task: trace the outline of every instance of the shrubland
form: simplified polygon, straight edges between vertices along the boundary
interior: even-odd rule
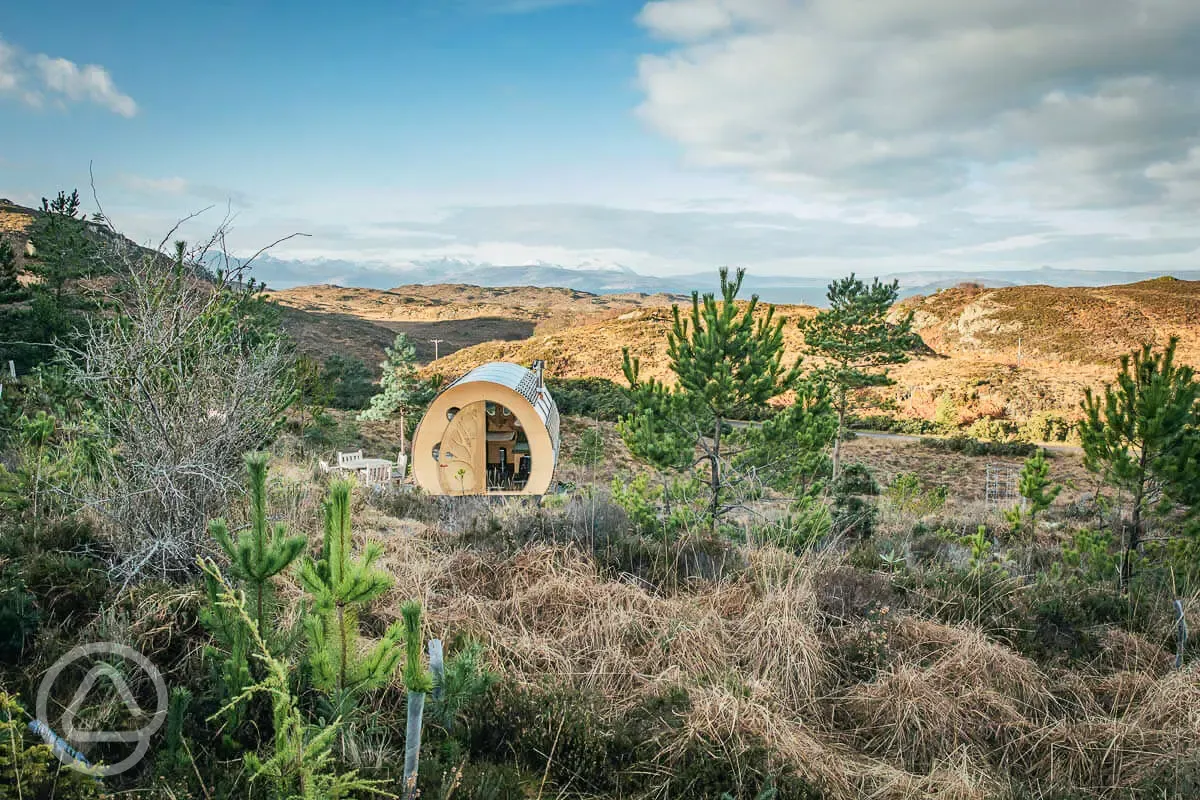
[[[1123,362],[1110,389],[1081,408],[1083,455],[972,439],[905,443],[851,438],[849,414],[828,372],[780,359],[776,326],[798,323],[739,311],[736,279],[694,305],[672,331],[678,383],[641,382],[631,358],[632,387],[562,384],[565,489],[542,498],[429,497],[408,485],[379,490],[331,479],[314,467],[334,449],[396,443],[429,394],[398,344],[366,418],[356,422],[323,391],[322,365],[297,359],[248,282],[192,272],[187,248],[114,260],[104,311],[78,320],[72,334],[50,337],[54,357],[4,391],[0,516],[0,797],[293,798],[850,798],[1045,800],[1194,797],[1200,785],[1200,671],[1196,642],[1180,626],[1199,611],[1196,378],[1153,347]],[[170,688],[168,721],[134,770],[97,781],[62,765],[28,726],[43,672],[77,643],[125,643],[159,666]],[[882,315],[872,316],[879,356],[841,368],[850,385],[883,385],[908,332]],[[989,460],[1021,467],[1016,494],[999,505],[984,505],[977,490]],[[761,425],[728,425],[733,410],[783,396],[786,402]],[[89,704],[87,718],[98,727],[126,722],[115,702]],[[122,758],[119,745],[96,743],[84,754],[95,763]],[[814,350],[840,342],[836,317],[811,339]],[[849,278],[840,293],[890,300]],[[205,375],[215,388],[184,398],[182,386]],[[144,706],[153,703],[152,686],[135,679],[130,687]]]

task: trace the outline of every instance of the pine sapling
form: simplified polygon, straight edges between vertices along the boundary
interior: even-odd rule
[[[304,549],[307,540],[302,536],[290,536],[284,524],[269,525],[266,504],[267,455],[263,453],[251,453],[245,460],[250,479],[250,528],[233,539],[225,521],[220,519],[212,521],[209,526],[210,531],[230,559],[230,568],[233,576],[244,583],[251,607],[252,619],[265,639],[272,628],[268,625],[269,600],[272,588],[271,579],[288,568]]]
[[[426,695],[434,686],[429,672],[422,663],[421,605],[418,601],[412,600],[405,603],[402,608],[404,628],[406,659],[404,670],[404,680],[407,690],[407,723],[405,745],[404,780],[404,797],[415,799],[424,708]]]
[[[1024,530],[1031,539],[1035,533],[1037,515],[1049,508],[1062,490],[1062,485],[1052,485],[1049,476],[1049,466],[1044,449],[1040,449],[1026,460],[1021,471],[1018,488],[1019,493],[1023,500],[1023,504],[1004,513],[1015,533]]]
[[[397,796],[380,788],[383,782],[359,777],[356,771],[337,772],[331,746],[342,723],[340,716],[331,723],[313,726],[307,723],[291,690],[289,666],[273,655],[255,627],[247,610],[244,595],[232,588],[212,561],[201,559],[200,565],[206,576],[217,589],[218,604],[232,617],[240,619],[249,634],[254,657],[263,663],[265,676],[262,681],[249,687],[210,719],[230,711],[230,706],[243,704],[256,694],[265,693],[271,696],[274,737],[272,753],[265,760],[252,751],[245,754],[245,762],[255,780],[266,778],[272,785],[272,796],[277,800],[328,800],[352,797],[364,792],[391,798]]]
[[[391,578],[373,566],[382,552],[377,543],[368,544],[359,560],[352,557],[351,510],[352,481],[333,481],[324,507],[325,517],[324,541],[320,560],[305,559],[298,576],[301,584],[313,599],[313,610],[305,619],[313,684],[330,697],[340,715],[353,708],[361,694],[384,685],[395,671],[402,657],[403,625],[398,622],[389,627],[380,641],[365,655],[359,655],[358,611],[391,587]]]
[[[231,571],[249,595],[253,611],[251,619],[257,631],[266,639],[271,639],[270,604],[273,577],[284,572],[299,555],[306,543],[303,536],[289,536],[284,525],[269,526],[266,508],[267,455],[256,452],[245,457],[249,476],[251,527],[234,539],[225,520],[211,520],[209,531],[229,558]],[[213,636],[222,649],[207,648],[206,653],[218,661],[218,680],[223,689],[223,701],[238,696],[252,681],[250,662],[250,636],[239,615],[230,613],[219,601],[219,587],[206,572],[204,579],[207,603],[200,611],[200,620]],[[236,731],[242,722],[243,706],[234,706],[229,722],[231,731]]]

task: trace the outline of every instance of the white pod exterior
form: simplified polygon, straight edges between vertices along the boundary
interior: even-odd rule
[[[487,494],[543,495],[553,484],[559,450],[559,414],[553,399],[542,381],[540,362],[533,370],[508,362],[492,362],[477,367],[450,384],[435,398],[415,431],[412,446],[413,478],[428,493],[438,495]]]

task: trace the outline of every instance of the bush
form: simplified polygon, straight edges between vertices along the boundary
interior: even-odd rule
[[[944,507],[947,497],[947,488],[943,484],[927,488],[916,473],[901,473],[894,478],[884,491],[884,496],[890,505],[899,512],[920,518],[938,512]]]
[[[945,438],[935,438],[927,437],[920,439],[919,444],[924,447],[943,452],[955,452],[970,456],[1015,456],[1026,457],[1037,451],[1037,446],[1029,442],[1012,441],[1008,442],[982,441],[968,436],[959,435]]]
[[[854,430],[886,432],[910,435],[925,435],[942,433],[945,427],[933,421],[920,418],[899,418],[881,414],[850,417],[848,427]]]
[[[834,507],[832,522],[832,529],[842,535],[860,538],[869,537],[874,531],[878,510],[873,502],[866,500],[863,496],[874,496],[879,494],[879,486],[864,464],[853,463],[845,466],[833,486]]]
[[[812,548],[832,531],[832,517],[828,506],[816,497],[804,496],[794,503],[786,515],[772,523],[755,526],[754,537],[757,541],[799,553]]]
[[[788,776],[773,780],[769,743],[742,733],[734,743],[707,741],[702,734],[687,732],[684,721],[692,703],[685,688],[668,688],[648,697],[615,719],[607,719],[597,698],[579,691],[550,685],[538,687],[506,687],[492,703],[477,708],[471,722],[470,753],[475,762],[508,753],[517,767],[540,777],[543,773],[560,790],[573,787],[589,796],[629,797],[655,795],[680,799],[713,800],[726,792],[735,797],[754,797],[774,784],[781,800],[817,800],[821,795],[802,780]],[[664,757],[664,743],[686,737]]]
[[[1069,421],[1061,415],[1050,411],[1040,411],[1030,417],[1023,427],[1022,432],[1024,437],[1034,442],[1063,442],[1067,441],[1075,436],[1075,424]]]
[[[0,691],[0,800],[77,800],[103,797],[102,786],[100,782],[75,770],[63,767],[48,745],[34,740],[25,723],[29,715],[13,696]]]
[[[634,411],[633,403],[629,389],[607,379],[595,377],[577,379],[547,378],[546,384],[560,413],[566,416],[577,416],[612,422],[616,422]]]
[[[984,417],[977,420],[968,427],[967,435],[972,438],[989,442],[1007,442],[1019,433],[1018,425],[1011,421]]]

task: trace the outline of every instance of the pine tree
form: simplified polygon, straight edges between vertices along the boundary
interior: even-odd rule
[[[404,438],[407,433],[407,416],[418,409],[426,399],[425,385],[418,379],[415,348],[404,333],[399,333],[392,346],[386,349],[386,359],[381,365],[380,392],[371,398],[369,407],[358,415],[360,421],[384,421],[398,412],[401,424],[401,449],[404,450]]]
[[[400,623],[393,624],[368,654],[359,655],[358,611],[391,587],[391,579],[383,572],[372,567],[383,551],[375,542],[368,544],[359,560],[352,556],[351,516],[350,505],[353,482],[344,480],[332,482],[324,507],[325,523],[323,548],[319,560],[305,559],[299,574],[300,582],[313,599],[313,610],[305,619],[309,643],[309,659],[314,685],[330,697],[340,715],[352,709],[361,694],[383,685],[395,671],[404,653],[402,645],[405,627]]]
[[[313,421],[333,402],[334,394],[333,387],[328,384],[324,378],[322,365],[310,356],[304,354],[297,357],[294,368],[294,378],[296,389],[296,398],[292,406],[300,412],[299,430],[302,435],[306,427],[306,418]]]
[[[425,701],[427,693],[433,689],[432,677],[422,662],[423,642],[420,603],[414,600],[405,603],[401,609],[404,627],[405,651],[404,683],[407,689],[407,717],[405,747],[405,760],[403,777],[405,798],[415,798]]]
[[[209,531],[228,557],[232,574],[239,580],[250,599],[253,623],[264,640],[279,641],[269,617],[273,578],[286,570],[300,554],[307,542],[303,536],[289,536],[285,525],[269,526],[266,507],[267,457],[265,453],[252,453],[245,458],[249,479],[251,526],[234,540],[226,522],[220,519],[210,521]],[[242,623],[240,614],[233,613],[219,602],[220,586],[206,573],[205,578],[206,605],[200,611],[200,620],[222,647],[221,651],[209,648],[209,656],[217,658],[220,683],[225,701],[237,697],[252,681],[250,662],[252,636]],[[243,707],[234,706],[229,722],[231,730],[236,731],[241,724]]]
[[[1025,501],[1023,509],[1019,506],[1006,513],[1006,517],[1015,530],[1025,529],[1031,538],[1036,530],[1036,521],[1037,515],[1049,508],[1062,490],[1062,485],[1052,485],[1049,476],[1049,466],[1044,449],[1039,449],[1025,461],[1019,477],[1018,492]]]
[[[783,319],[776,319],[771,305],[761,319],[755,319],[759,296],[754,295],[740,311],[736,301],[746,271],[740,268],[731,282],[726,267],[720,270],[720,300],[713,294],[692,293],[692,313],[684,318],[678,305],[673,307],[673,326],[668,335],[668,356],[679,385],[672,391],[651,382],[645,391],[639,391],[637,363],[625,349],[625,371],[640,406],[624,427],[635,434],[626,437],[632,449],[651,452],[664,463],[683,464],[687,445],[700,447],[710,467],[709,513],[714,530],[723,511],[723,496],[729,483],[723,473],[722,435],[725,421],[741,408],[760,406],[790,388],[798,375],[799,363],[787,369],[783,363]],[[662,419],[645,421],[636,418],[662,414]]]
[[[745,428],[737,438],[743,449],[735,458],[734,464],[741,472],[751,472],[767,486],[801,497],[817,492],[831,475],[831,463],[828,450],[836,434],[836,420],[829,402],[827,389],[824,385],[805,382],[798,386],[793,404],[759,426]]]
[[[841,470],[841,442],[844,437],[850,395],[856,389],[891,385],[885,367],[907,362],[910,353],[922,340],[911,331],[912,312],[894,321],[888,321],[889,311],[898,298],[898,282],[883,284],[876,279],[869,287],[852,274],[846,278],[831,283],[827,294],[829,308],[799,323],[808,351],[825,362],[816,374],[833,388],[833,402],[837,417],[837,431],[833,451],[833,475],[836,480]]]
[[[1164,351],[1158,354],[1148,345],[1131,356],[1123,356],[1116,382],[1105,387],[1102,399],[1087,390],[1082,406],[1086,417],[1079,427],[1086,468],[1102,475],[1109,483],[1130,494],[1131,519],[1124,537],[1124,556],[1121,569],[1122,590],[1127,592],[1133,575],[1132,559],[1143,539],[1147,515],[1151,510],[1151,485],[1162,480],[1169,490],[1182,479],[1185,483],[1198,477],[1195,466],[1181,469],[1181,456],[1191,448],[1196,425],[1200,386],[1191,367],[1176,365],[1174,357],[1178,338],[1172,337]]]
[[[210,523],[209,530],[230,559],[232,575],[243,583],[248,596],[254,622],[265,639],[269,639],[270,627],[268,617],[272,578],[286,570],[304,549],[307,540],[302,536],[290,536],[285,525],[280,523],[270,527],[266,508],[268,457],[266,453],[251,453],[245,459],[249,480],[251,526],[235,539],[231,536],[226,521],[218,519]]]
[[[11,244],[6,237],[0,235],[0,303],[8,303],[19,299],[24,295],[24,291],[18,279],[19,273],[15,251]]]
[[[340,716],[328,724],[312,725],[306,723],[292,690],[289,666],[276,657],[256,630],[246,609],[244,595],[234,590],[211,560],[201,560],[200,565],[209,584],[215,586],[218,606],[225,615],[240,622],[243,629],[248,631],[252,655],[263,664],[265,676],[262,681],[249,687],[220,709],[210,720],[231,712],[257,694],[264,693],[271,697],[274,738],[272,752],[265,760],[252,751],[245,753],[245,762],[253,778],[270,780],[272,800],[331,800],[358,796],[364,792],[390,797],[396,797],[382,789],[382,781],[360,778],[355,771],[338,773],[332,747],[342,723]]]
[[[617,426],[618,431],[634,456],[660,469],[667,470],[679,469],[693,463],[697,436],[685,426],[685,422],[697,413],[688,396],[681,392],[675,392],[656,379],[640,380],[640,359],[630,356],[627,348],[623,355],[623,371],[632,389],[631,395],[634,411],[620,421]]]

